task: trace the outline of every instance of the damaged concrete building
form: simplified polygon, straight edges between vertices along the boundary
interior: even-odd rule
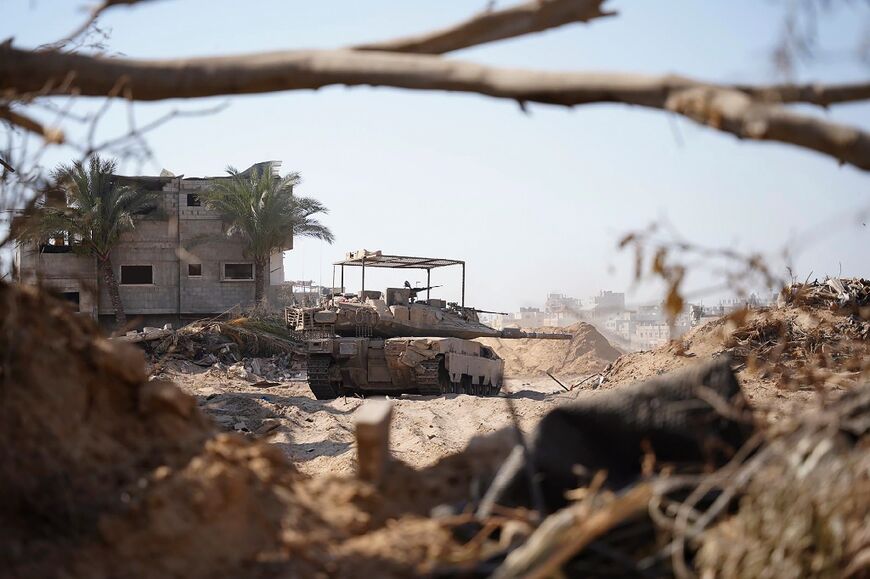
[[[243,239],[226,234],[228,226],[218,215],[201,204],[198,193],[224,177],[186,178],[163,171],[160,176],[117,176],[118,182],[145,191],[161,192],[155,210],[136,219],[135,228],[125,234],[110,255],[126,313],[138,325],[173,323],[210,316],[253,305],[256,269],[253,260],[246,255]],[[30,284],[40,283],[53,289],[75,304],[79,311],[102,321],[112,320],[114,314],[108,292],[98,273],[96,258],[75,253],[69,236],[60,236],[42,245],[22,244],[17,247],[13,267],[17,281]],[[276,304],[280,285],[284,284],[283,251],[292,249],[292,245],[271,255],[266,294],[269,304]],[[254,165],[242,174],[265,167],[277,172],[281,162],[269,161]]]

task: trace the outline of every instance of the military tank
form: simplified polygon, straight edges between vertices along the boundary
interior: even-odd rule
[[[333,293],[324,297],[318,307],[287,307],[285,314],[287,326],[306,346],[309,387],[317,399],[326,400],[349,394],[374,395],[410,393],[425,395],[460,393],[482,396],[496,396],[502,387],[504,362],[493,349],[473,340],[481,337],[553,339],[571,339],[572,335],[525,332],[515,329],[497,330],[481,322],[479,314],[488,312],[431,297],[431,290],[439,286],[412,287],[407,281],[402,288],[387,288],[385,292],[364,290],[365,267],[388,267],[406,269],[425,269],[430,283],[432,269],[462,264],[463,272],[462,302],[464,302],[464,262],[439,258],[419,258],[364,251],[348,253],[346,260],[334,264],[341,267],[341,289],[344,289],[344,267],[361,266],[363,273],[363,289],[356,294]]]

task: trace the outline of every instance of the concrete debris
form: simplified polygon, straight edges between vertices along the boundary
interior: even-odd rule
[[[237,363],[227,368],[227,377],[234,378],[247,381],[251,380],[252,376],[250,372],[246,369],[242,363]]]
[[[171,327],[169,328],[157,329],[159,328],[146,327],[140,332],[135,330],[129,331],[124,335],[110,338],[112,340],[131,343],[136,343],[148,341],[160,340],[172,335],[173,333]]]
[[[227,366],[218,361],[211,365],[206,372],[209,376],[224,376],[228,378],[243,380],[250,382],[259,387],[269,387],[286,381],[305,380],[304,359],[288,356],[275,356],[270,358],[247,358]]]

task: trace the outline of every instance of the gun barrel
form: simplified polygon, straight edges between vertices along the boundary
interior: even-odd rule
[[[513,328],[506,328],[501,331],[499,337],[509,339],[523,339],[521,338],[538,339],[569,340],[573,339],[573,335],[569,334],[534,332],[527,332]]]
[[[506,312],[502,312],[486,310],[475,308],[466,308],[478,313],[495,314],[505,316],[509,316],[510,314]]]
[[[434,286],[421,287],[409,288],[411,293],[415,295],[421,292],[437,288],[442,287],[442,285],[432,285]]]

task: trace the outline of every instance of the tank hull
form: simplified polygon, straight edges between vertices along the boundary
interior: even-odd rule
[[[331,399],[343,395],[408,394],[435,395],[451,393],[463,393],[477,395],[497,395],[502,385],[504,362],[488,347],[476,342],[453,337],[406,337],[398,338],[335,337],[308,340],[309,386],[317,399]]]

